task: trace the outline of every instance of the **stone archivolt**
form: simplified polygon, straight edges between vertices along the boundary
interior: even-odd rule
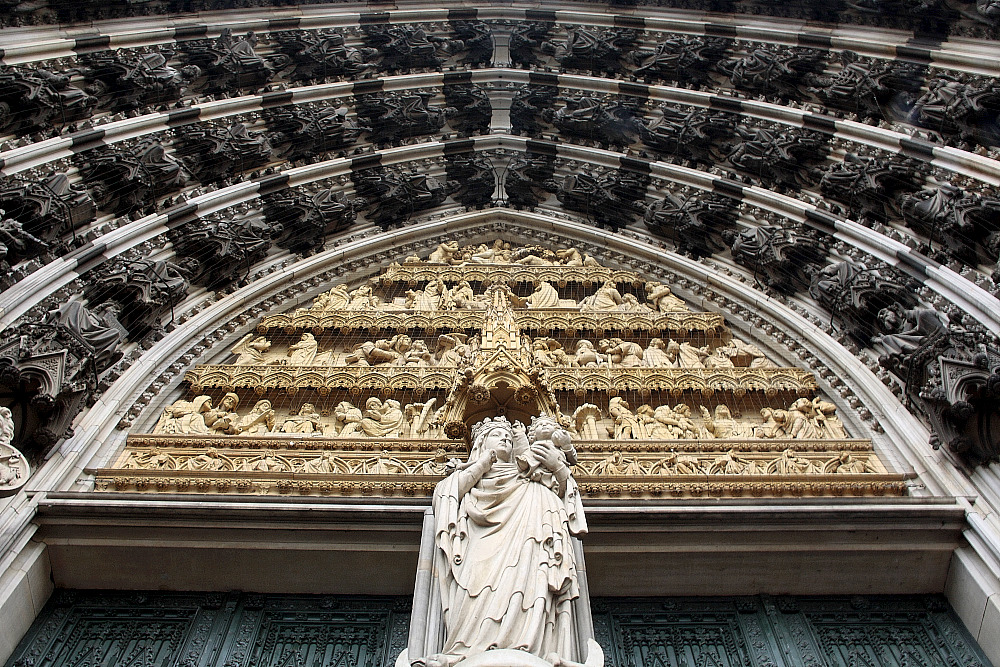
[[[498,243],[463,248],[443,242],[427,260],[411,257],[353,291],[338,285],[291,314],[269,316],[234,346],[229,364],[199,366],[187,372],[191,395],[166,407],[151,434],[132,434],[113,467],[96,471],[98,488],[149,491],[393,495],[429,495],[438,479],[464,457],[470,423],[501,413],[527,422],[532,415],[551,414],[572,433],[579,455],[574,474],[587,496],[898,495],[905,493],[904,476],[887,471],[867,440],[851,439],[832,404],[818,395],[814,377],[803,369],[777,367],[756,346],[733,338],[718,314],[694,312],[665,285],[601,265],[575,251]]]

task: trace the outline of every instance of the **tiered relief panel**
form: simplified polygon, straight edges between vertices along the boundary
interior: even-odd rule
[[[408,258],[352,292],[340,285],[319,296],[310,307],[262,318],[257,331],[236,344],[230,364],[197,366],[186,375],[191,395],[166,408],[151,434],[132,434],[113,467],[95,471],[99,490],[275,494],[425,496],[468,452],[468,427],[483,417],[501,414],[527,422],[533,414],[555,414],[572,433],[577,459],[573,474],[588,497],[633,497],[899,495],[905,493],[904,475],[888,473],[868,440],[849,437],[833,405],[818,395],[814,376],[804,369],[776,367],[756,346],[734,339],[719,314],[692,311],[663,284],[645,281],[633,273],[606,268],[572,250],[514,248],[498,243],[488,247],[440,246],[428,259]]]

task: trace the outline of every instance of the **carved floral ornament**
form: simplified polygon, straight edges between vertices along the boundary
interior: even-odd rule
[[[572,437],[578,455],[572,470],[586,496],[902,495],[905,477],[887,470],[866,439],[851,439],[833,404],[818,394],[815,378],[805,369],[777,367],[756,345],[734,338],[718,314],[694,312],[666,286],[626,271],[608,269],[574,251],[497,243],[466,247],[444,242],[426,260],[410,257],[357,288],[334,286],[291,314],[265,316],[256,330],[235,343],[229,363],[194,367],[186,375],[192,394],[165,407],[150,434],[132,434],[113,467],[96,471],[98,490],[426,496],[466,453],[470,424],[502,414],[525,423],[540,414],[552,415]]]

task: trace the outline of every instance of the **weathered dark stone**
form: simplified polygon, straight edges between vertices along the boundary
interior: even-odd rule
[[[518,208],[534,208],[545,199],[548,193],[556,191],[557,187],[551,180],[554,176],[555,156],[537,154],[530,151],[515,158],[511,162],[504,173],[502,179],[506,195],[510,204]]]
[[[512,129],[515,133],[524,134],[530,136],[536,136],[546,127],[542,123],[544,112],[552,108],[558,94],[558,88],[554,86],[546,86],[526,84],[519,87],[514,94],[509,113],[511,121]]]
[[[450,195],[454,200],[467,207],[481,207],[491,202],[497,185],[497,181],[493,164],[484,156],[473,153],[466,153],[448,156],[446,165],[447,185]]]
[[[94,203],[81,184],[72,184],[66,174],[60,172],[40,181],[16,180],[0,191],[0,209],[6,211],[6,216],[22,224],[24,231],[50,244],[57,241],[63,235],[93,221],[96,214]]]
[[[289,57],[295,66],[288,77],[293,81],[321,81],[331,78],[341,78],[356,79],[369,78],[377,74],[378,68],[377,60],[378,52],[375,48],[355,48],[347,45],[344,37],[340,32],[332,30],[320,31],[282,31],[274,33],[270,36],[276,43],[276,51]]]
[[[728,146],[726,159],[729,165],[771,187],[784,188],[797,188],[810,182],[808,168],[824,160],[828,151],[829,135],[809,130],[795,130],[787,129],[778,131],[766,128],[738,125],[733,140]]]
[[[551,31],[554,27],[554,23],[533,21],[524,21],[516,24],[511,33],[509,45],[509,51],[512,64],[518,67],[530,67],[541,63],[538,54],[541,46],[547,39]]]
[[[329,234],[348,228],[356,219],[354,208],[357,202],[348,199],[339,189],[330,188],[316,192],[299,193],[287,190],[267,195],[263,199],[263,212],[278,246],[306,256],[322,248]]]
[[[489,96],[483,88],[474,84],[453,84],[444,86],[445,101],[448,109],[453,109],[448,115],[448,124],[463,136],[469,136],[473,134],[488,134],[490,130],[490,124],[492,116],[492,107]]]
[[[722,143],[735,132],[735,117],[729,114],[697,108],[679,108],[668,106],[663,106],[647,120],[643,121],[639,127],[639,137],[643,144],[653,149],[663,157],[684,160],[690,160],[698,164],[713,165],[718,163],[724,155],[720,150]]]
[[[375,49],[380,55],[379,65],[381,70],[390,73],[421,68],[440,69],[447,56],[447,39],[427,34],[423,29],[414,25],[401,24],[395,25],[379,24],[364,26],[364,41],[367,47]]]
[[[140,54],[124,50],[105,51],[83,56],[81,72],[88,84],[87,92],[99,101],[99,106],[112,112],[128,110],[173,102],[181,98],[191,83],[201,75],[200,68],[192,64],[177,69],[167,63],[174,57],[173,51],[162,47],[159,52]]]
[[[759,47],[744,56],[726,59],[719,62],[717,66],[718,71],[727,76],[734,87],[753,93],[787,99],[798,99],[807,74],[816,74],[822,72],[825,61],[825,53],[817,49],[798,47],[782,47],[773,45],[768,47]]]
[[[154,139],[149,139],[133,148],[119,146],[96,149],[82,153],[78,158],[80,174],[99,209],[121,215],[135,211],[153,212],[155,200],[182,188],[186,181],[181,165],[166,153],[161,143]]]
[[[643,214],[645,196],[650,180],[648,175],[625,170],[621,170],[615,173],[597,174],[592,172],[584,171],[566,176],[560,184],[556,196],[566,209],[579,212],[591,217],[599,224],[618,229],[634,222],[636,218]]]
[[[186,65],[196,65],[204,75],[199,81],[204,93],[233,92],[248,90],[259,91],[282,70],[291,64],[291,58],[286,55],[261,56],[256,53],[257,37],[252,31],[241,37],[235,37],[229,28],[224,28],[219,38],[212,40],[192,40],[178,43],[182,59]]]
[[[905,104],[907,95],[917,93],[923,84],[926,72],[926,66],[901,61],[863,58],[850,51],[843,51],[841,55],[842,68],[833,76],[812,74],[807,77],[809,85],[808,91],[826,106],[856,114],[863,119],[891,119],[893,115],[891,110]]]
[[[363,129],[355,121],[348,117],[346,108],[325,104],[313,106],[288,106],[265,110],[265,117],[272,132],[267,136],[276,154],[289,160],[315,157],[331,151],[344,149],[356,143]]]
[[[914,159],[897,157],[888,158],[864,156],[848,153],[843,161],[814,170],[813,177],[819,180],[823,195],[838,201],[845,205],[853,218],[884,222],[895,213],[895,201],[898,196],[918,191],[930,167],[925,163]]]
[[[594,74],[617,73],[627,69],[627,61],[633,50],[639,35],[635,30],[617,28],[602,30],[579,27],[573,27],[568,30],[566,39],[558,42],[543,42],[539,49],[544,53],[551,54],[562,68],[588,71]]]
[[[352,173],[356,194],[363,199],[367,218],[384,228],[403,222],[415,213],[434,207],[443,202],[448,195],[447,189],[435,178],[426,174],[415,172],[392,171],[382,168],[375,168]]]
[[[189,172],[202,183],[210,183],[233,177],[268,164],[272,159],[272,147],[265,132],[252,132],[244,123],[235,123],[227,127],[212,124],[185,126],[175,129],[176,138],[174,150]]]
[[[808,288],[811,281],[811,273],[822,264],[827,253],[827,242],[811,229],[787,229],[776,226],[760,226],[740,232],[729,230],[722,232],[723,240],[730,246],[734,260],[751,270],[757,280],[778,292],[788,294]]]
[[[667,192],[662,199],[657,199],[647,207],[644,217],[645,224],[654,234],[672,239],[676,245],[678,252],[697,258],[709,256],[727,247],[722,241],[722,233],[726,230],[735,228],[738,215],[737,208],[738,202],[730,198],[711,194],[692,196],[682,199]]]
[[[40,68],[0,67],[0,132],[22,134],[50,130],[56,126],[83,120],[92,116],[97,99],[71,84],[69,75],[59,74]]]
[[[495,46],[492,31],[486,23],[479,21],[456,20],[450,22],[453,33],[450,45],[450,50],[459,56],[458,62],[462,65],[475,67],[492,65],[493,55]]]
[[[732,41],[724,38],[700,36],[677,35],[658,44],[655,50],[636,51],[635,55],[638,65],[632,73],[637,77],[652,81],[664,81],[694,84],[705,84],[711,82],[711,75],[717,64],[732,46]]]
[[[417,91],[410,93],[363,94],[357,97],[357,115],[369,126],[369,137],[372,142],[381,145],[392,144],[406,138],[433,134],[441,130],[453,110],[428,104],[434,94],[428,92]]]
[[[916,304],[915,290],[918,285],[892,268],[870,269],[851,260],[845,260],[825,267],[813,275],[809,293],[818,303],[824,307],[846,332],[863,345],[868,345],[875,331],[874,326],[879,312],[893,304],[911,307]]]
[[[242,283],[253,265],[264,259],[271,245],[272,237],[283,230],[273,230],[265,223],[246,218],[233,219],[201,219],[193,221],[170,231],[168,235],[178,257],[182,258],[179,264],[183,266],[193,284],[201,285],[209,289],[218,289],[233,283]]]
[[[143,259],[134,261],[112,260],[107,262],[88,276],[84,296],[91,305],[114,303],[118,306],[118,320],[127,332],[128,338],[133,341],[139,340],[151,330],[158,327],[164,318],[169,319],[172,307],[180,303],[186,296],[189,283],[187,268],[164,260]]]
[[[564,98],[565,106],[553,112],[550,110],[543,113],[543,117],[563,133],[569,135],[586,139],[610,146],[624,146],[633,143],[639,130],[639,122],[636,117],[636,109],[621,103],[605,103],[599,98],[588,96]]]

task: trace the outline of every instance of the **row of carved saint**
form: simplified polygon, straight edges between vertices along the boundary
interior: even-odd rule
[[[458,464],[456,459],[448,459],[442,450],[432,457],[416,460],[399,458],[388,452],[364,458],[345,457],[329,451],[307,454],[279,454],[272,450],[246,455],[221,452],[213,447],[198,453],[169,452],[156,447],[146,450],[130,450],[118,469],[315,473],[391,475],[444,475]],[[577,474],[602,476],[686,475],[857,474],[881,472],[867,456],[847,451],[804,456],[789,448],[778,454],[747,454],[730,451],[698,456],[673,452],[658,456],[641,458],[614,452],[599,459],[579,461],[576,465]]]
[[[438,407],[436,398],[404,406],[395,399],[368,398],[363,409],[348,401],[340,401],[332,411],[320,412],[313,403],[305,402],[296,411],[279,416],[269,399],[260,400],[245,414],[238,414],[239,396],[228,392],[216,407],[209,395],[196,396],[192,401],[179,400],[165,409],[154,429],[153,434],[178,435],[259,435],[278,433],[345,438],[356,437],[398,438],[405,437],[440,437],[443,429],[443,407]],[[833,404],[819,398],[795,400],[788,409],[761,408],[760,419],[735,418],[729,406],[718,404],[712,413],[706,406],[700,406],[701,419],[696,421],[687,404],[652,406],[644,403],[634,411],[622,397],[612,397],[606,411],[593,404],[583,404],[561,421],[575,436],[588,440],[611,438],[618,440],[726,439],[739,438],[811,440],[817,439],[842,440],[848,436]]]
[[[407,291],[400,303],[384,301],[377,294],[370,283],[349,291],[341,284],[318,296],[309,310],[346,310],[351,311],[408,309],[426,311],[471,310],[486,310],[490,303],[489,294],[476,294],[468,280],[459,280],[455,286],[449,288],[443,279],[429,281],[425,288]],[[540,281],[532,293],[524,298],[509,294],[514,308],[542,309],[559,308],[578,309],[582,312],[627,312],[651,314],[657,312],[689,312],[688,306],[679,298],[673,295],[668,286],[651,281],[644,286],[649,305],[640,302],[635,294],[620,292],[614,282],[607,281],[591,295],[579,300],[561,297],[559,292],[549,281]]]
[[[674,368],[713,369],[742,367],[759,368],[775,367],[755,345],[734,339],[726,345],[713,349],[671,339],[653,338],[645,348],[637,343],[619,338],[600,339],[596,346],[588,339],[578,339],[571,353],[561,342],[550,337],[531,338],[525,335],[522,339],[520,355],[527,364],[545,368],[564,367]],[[391,338],[363,341],[346,350],[334,348],[319,352],[319,343],[312,333],[304,333],[298,342],[288,346],[283,355],[269,352],[273,344],[264,336],[246,335],[231,351],[237,356],[234,366],[278,365],[301,366],[347,366],[458,367],[473,363],[476,359],[479,340],[458,331],[439,335],[433,352],[424,340],[411,338],[408,334],[398,334]]]

